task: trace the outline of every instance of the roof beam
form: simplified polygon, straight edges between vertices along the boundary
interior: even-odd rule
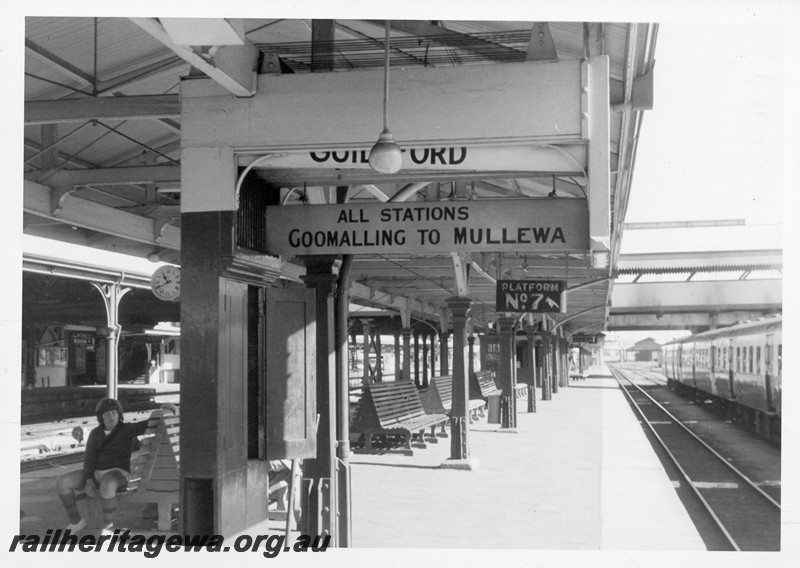
[[[171,249],[180,249],[180,229],[170,224],[161,230],[160,236],[156,237],[156,220],[122,211],[93,202],[66,193],[57,200],[57,208],[52,209],[54,189],[25,179],[23,211],[63,223],[140,242]]]
[[[532,28],[531,35],[526,60],[531,61],[550,61],[557,60],[558,58],[553,39],[549,28],[549,24],[544,22],[535,22]]]
[[[90,120],[101,120],[110,119],[117,120],[140,119],[180,118],[181,109],[179,95],[149,95],[122,97],[89,97],[74,99],[65,99],[49,101],[30,101],[25,103],[24,121],[26,125],[78,122]]]
[[[399,312],[404,309],[414,313],[438,317],[439,311],[435,306],[417,300],[405,298],[386,293],[382,291],[371,288],[357,282],[351,282],[349,292],[351,296],[361,298],[368,301]]]
[[[68,187],[97,184],[102,185],[124,185],[146,183],[157,183],[161,182],[180,183],[180,166],[133,166],[131,167],[101,168],[74,170],[61,170],[54,173],[48,180],[48,184],[55,187]]]
[[[246,40],[243,45],[213,46],[207,54],[202,55],[188,45],[179,45],[174,42],[159,20],[155,18],[131,18],[131,21],[139,26],[174,52],[194,67],[208,76],[234,95],[240,97],[252,97],[256,92],[256,68],[258,57],[258,51],[253,44]]]
[[[94,88],[94,78],[89,74],[62,59],[26,37],[25,45],[29,52],[55,70],[67,77],[78,81],[83,86]]]
[[[467,36],[447,29],[427,21],[419,20],[391,20],[390,25],[392,30],[399,31],[414,36],[424,36],[445,46],[475,53],[489,60],[507,62],[510,56],[518,56],[523,55],[520,51],[487,41],[480,41],[479,38]],[[378,25],[383,25],[383,22],[375,21],[369,22]],[[469,38],[469,41],[464,41],[464,38]]]

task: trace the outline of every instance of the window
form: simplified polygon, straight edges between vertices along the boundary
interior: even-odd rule
[[[780,342],[777,347],[777,360],[778,374],[781,374],[782,370],[782,345]]]
[[[734,370],[738,372],[742,371],[741,370],[740,347],[736,347],[735,364]]]
[[[760,374],[761,370],[761,347],[757,345],[756,349],[755,362],[755,372],[756,374]]]
[[[748,371],[749,373],[753,373],[753,346],[750,346],[748,350]]]

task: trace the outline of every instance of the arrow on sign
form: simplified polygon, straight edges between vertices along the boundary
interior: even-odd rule
[[[545,301],[550,307],[554,308],[558,308],[558,303],[557,303],[550,298],[548,296]]]

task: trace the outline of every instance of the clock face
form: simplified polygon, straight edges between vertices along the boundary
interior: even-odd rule
[[[156,269],[151,278],[151,288],[155,296],[161,299],[171,301],[177,301],[180,296],[180,268],[172,265],[165,265]]]

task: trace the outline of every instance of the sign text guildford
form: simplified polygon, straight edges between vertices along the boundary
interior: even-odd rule
[[[538,200],[505,199],[476,201],[385,203],[266,207],[267,238],[267,252],[274,255],[412,253],[535,251],[586,251],[588,247],[588,211],[586,201],[580,199]]]
[[[566,281],[544,280],[498,280],[496,284],[496,312],[545,313],[566,313]]]

